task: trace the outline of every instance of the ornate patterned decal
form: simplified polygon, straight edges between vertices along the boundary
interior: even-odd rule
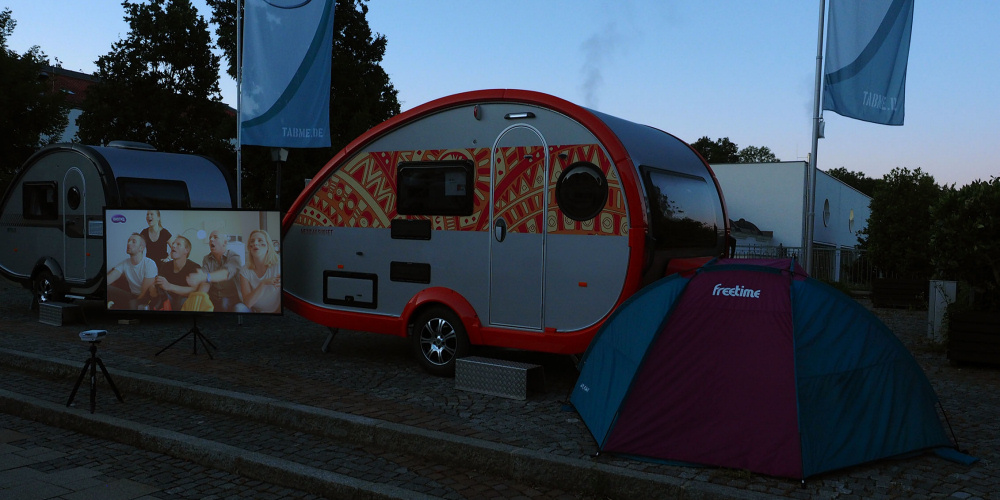
[[[550,169],[547,213],[543,214],[544,171],[540,147],[504,148],[498,152],[496,211],[508,221],[508,232],[539,233],[544,229],[552,234],[628,235],[628,225],[624,194],[615,171],[603,150],[596,144],[549,147]],[[406,216],[410,219],[430,219],[434,230],[487,231],[489,224],[490,148],[377,152],[358,155],[336,170],[316,192],[296,218],[296,224],[308,226],[389,228],[391,220],[397,216],[395,209],[396,168],[400,162],[454,159],[471,159],[476,165],[474,210],[471,216]],[[562,215],[556,203],[555,185],[563,169],[579,161],[589,161],[605,171],[610,191],[606,206],[596,218],[585,222],[575,221]]]
[[[502,218],[508,223],[508,232],[537,234],[542,232],[544,200],[543,196],[545,185],[543,152],[541,146],[503,148],[497,151],[495,211],[494,217]]]
[[[628,221],[625,196],[616,171],[602,149],[595,143],[586,145],[550,146],[551,175],[549,181],[548,200],[547,230],[549,234],[628,235]],[[580,161],[590,162],[599,167],[604,173],[607,179],[609,188],[608,199],[604,208],[598,216],[591,220],[580,222],[565,216],[560,211],[556,202],[555,189],[558,178],[565,168]]]
[[[312,198],[296,218],[296,223],[308,226],[361,227],[388,228],[392,219],[396,217],[396,182],[397,164],[406,161],[427,161],[451,159],[471,159],[476,165],[475,206],[473,215],[465,217],[449,216],[421,217],[407,217],[413,219],[430,219],[434,230],[485,230],[486,221],[480,215],[487,212],[488,200],[484,199],[489,190],[489,149],[473,149],[376,152],[358,155],[333,173],[330,177],[314,194]]]

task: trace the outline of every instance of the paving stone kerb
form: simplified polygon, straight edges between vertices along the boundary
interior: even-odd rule
[[[673,498],[754,498],[758,495],[713,485],[697,485],[682,480],[550,455],[526,449],[292,403],[271,398],[212,388],[119,370],[109,373],[120,391],[139,393],[159,400],[234,416],[259,420],[286,428],[337,438],[359,445],[374,445],[383,449],[422,456],[447,463],[463,463],[511,478],[609,497],[628,498],[652,498],[666,494]],[[359,480],[201,439],[116,418],[83,412],[0,389],[0,411],[43,423],[114,440],[151,451],[167,454],[230,472],[253,470],[253,477],[320,494],[358,498],[413,498],[415,493]],[[0,348],[0,365],[53,377],[66,378],[78,375],[80,367],[66,360]]]
[[[343,425],[355,425],[367,418],[380,422],[377,431],[359,430],[360,439],[393,441],[390,424],[416,429],[415,435],[438,437],[440,432],[456,442],[463,437],[486,443],[485,449],[513,449],[528,459],[539,453],[551,463],[581,462],[590,467],[573,480],[586,481],[601,468],[644,474],[688,486],[687,494],[710,491],[715,487],[728,487],[728,491],[796,498],[849,496],[930,497],[944,491],[982,498],[999,498],[1000,433],[1000,369],[949,365],[942,349],[927,342],[926,311],[874,310],[916,356],[941,399],[962,448],[983,460],[969,468],[926,455],[898,460],[885,460],[811,478],[804,487],[797,481],[766,477],[740,471],[676,467],[603,455],[593,458],[597,446],[576,413],[565,402],[577,375],[569,357],[501,350],[479,350],[477,354],[539,364],[545,367],[546,391],[518,401],[454,390],[454,381],[425,375],[412,359],[406,339],[358,332],[340,332],[326,354],[319,351],[328,330],[288,312],[282,317],[252,318],[237,326],[234,317],[198,319],[198,325],[220,348],[211,361],[203,353],[192,355],[190,343],[182,342],[159,356],[153,354],[189,329],[190,319],[141,317],[139,325],[118,325],[116,318],[87,313],[89,324],[58,327],[41,325],[27,307],[27,291],[0,287],[0,348],[63,360],[74,378],[86,356],[86,346],[75,337],[83,329],[100,328],[110,331],[99,351],[113,376],[119,373],[156,377],[181,384],[169,390],[187,394],[184,384],[276,401],[283,405],[266,404],[267,412],[307,409],[344,415]],[[457,445],[425,443],[432,450],[442,448],[443,459],[452,456],[465,462],[476,458]],[[509,456],[486,462],[489,467],[507,467],[522,475]],[[138,389],[129,385],[125,395]]]
[[[143,449],[169,455],[228,472],[252,470],[255,478],[284,485],[294,485],[301,489],[333,498],[393,499],[432,498],[391,486],[377,484],[240,449],[234,447],[96,413],[92,414],[0,389],[0,411],[46,424],[116,441]]]

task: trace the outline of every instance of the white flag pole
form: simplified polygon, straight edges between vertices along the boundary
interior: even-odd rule
[[[803,261],[806,272],[812,276],[813,270],[813,243],[815,228],[815,205],[817,169],[818,142],[822,120],[821,113],[821,104],[823,44],[825,21],[826,0],[820,0],[815,78],[814,101],[814,110],[811,145],[811,152],[807,166],[809,183],[808,192],[804,194],[806,201],[807,230],[805,237],[805,253]]]

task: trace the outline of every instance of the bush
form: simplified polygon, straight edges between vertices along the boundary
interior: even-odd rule
[[[974,309],[1000,311],[1000,179],[994,177],[989,181],[976,181],[957,190],[953,187],[946,188],[932,208],[931,242],[929,251],[936,278],[961,281],[970,284],[972,294],[971,301]]]
[[[919,169],[895,168],[876,186],[870,206],[871,212],[866,228],[859,233],[862,245],[875,265],[891,276],[909,279],[928,279],[932,274],[932,266],[926,250],[930,241],[931,209],[939,199],[942,188],[936,184],[933,177]]]

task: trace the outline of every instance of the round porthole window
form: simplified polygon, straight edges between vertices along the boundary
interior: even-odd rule
[[[608,192],[607,180],[603,172],[594,164],[587,162],[579,162],[571,165],[562,172],[557,182],[555,194],[559,208],[565,215],[574,220],[581,221],[589,220],[598,215],[603,208],[607,200]]]
[[[824,203],[823,215],[822,213],[824,227],[827,227],[829,223],[831,215],[830,207],[830,203],[828,199],[826,199]]]
[[[81,193],[78,187],[73,186],[69,189],[67,193],[66,200],[68,205],[70,209],[75,210],[80,206],[82,199]]]

